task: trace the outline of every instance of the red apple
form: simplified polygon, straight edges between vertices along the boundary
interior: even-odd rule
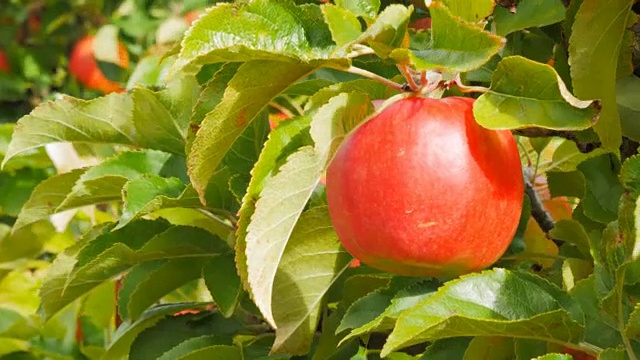
[[[94,55],[94,35],[87,35],[79,40],[74,46],[70,56],[69,65],[69,71],[86,87],[90,89],[102,91],[104,93],[109,93],[119,91],[123,91],[121,84],[107,79],[98,66],[97,62]],[[119,43],[119,57],[120,61],[119,65],[123,68],[127,68],[129,63],[129,56],[123,44]]]
[[[596,360],[596,357],[593,356],[579,350],[572,349],[565,347],[564,346],[563,351],[566,354],[572,355],[574,359],[575,360]]]
[[[417,30],[427,30],[431,28],[431,18],[424,18],[416,21],[410,24],[409,23],[409,27],[414,29]]]
[[[494,131],[483,128],[476,123],[472,113],[473,99],[457,97],[437,99],[410,97],[391,104],[348,135],[339,148],[327,171],[327,195],[330,217],[343,246],[356,258],[369,266],[397,274],[413,276],[453,276],[482,269],[496,262],[510,244],[518,226],[524,195],[524,187],[521,164],[515,140],[509,131]]]
[[[10,71],[10,67],[8,61],[4,52],[0,51],[0,72],[8,72]]]
[[[270,130],[276,129],[275,128],[280,122],[286,119],[288,119],[292,117],[284,113],[278,113],[276,114],[270,114],[269,116],[269,120]]]

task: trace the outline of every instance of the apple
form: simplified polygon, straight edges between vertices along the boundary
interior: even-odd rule
[[[270,131],[271,130],[275,129],[278,125],[278,124],[284,120],[291,118],[291,116],[284,113],[277,113],[275,114],[270,114],[268,118],[270,127]]]
[[[69,63],[69,71],[86,87],[90,89],[102,91],[104,93],[108,93],[120,91],[124,91],[119,83],[107,79],[100,69],[94,55],[94,35],[86,35],[77,42],[74,46],[71,53]],[[129,64],[129,56],[123,44],[119,43],[119,49],[120,67],[127,68]]]
[[[518,225],[524,197],[524,185],[520,159],[515,140],[509,131],[492,131],[478,125],[472,115],[473,99],[458,97],[435,99],[412,96],[392,103],[350,133],[339,147],[327,170],[327,198],[330,217],[341,243],[350,254],[369,266],[400,275],[417,276],[455,276],[485,268],[499,259],[511,242]]]
[[[568,347],[564,347],[563,349],[563,353],[571,355],[574,359],[575,360],[596,360],[596,357],[593,356],[579,350],[567,348]]]
[[[427,30],[431,28],[431,18],[423,18],[418,20],[417,20],[409,25],[409,27],[414,29],[417,30]]]
[[[0,51],[0,72],[8,72],[10,71],[10,67],[8,61],[4,52]]]

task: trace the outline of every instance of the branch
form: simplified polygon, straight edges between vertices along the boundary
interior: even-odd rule
[[[555,227],[555,222],[548,212],[546,210],[542,202],[529,180],[525,178],[525,192],[531,201],[531,215],[539,225],[542,230],[547,234]]]
[[[546,137],[559,137],[575,142],[580,152],[584,153],[588,153],[592,151],[600,146],[600,142],[588,142],[580,141],[575,133],[571,131],[554,130],[542,128],[535,128],[527,128],[512,130],[512,133],[515,135],[527,137],[531,138]]]

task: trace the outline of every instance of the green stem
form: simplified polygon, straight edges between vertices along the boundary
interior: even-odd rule
[[[336,68],[339,70],[358,75],[377,81],[390,87],[400,92],[404,92],[405,91],[401,85],[395,82],[374,73],[354,66],[350,66],[350,67],[346,69],[342,68]]]
[[[619,329],[625,348],[630,360],[638,360],[634,352],[629,338],[625,336],[624,332],[625,324],[623,304],[623,299],[624,293],[621,288],[618,292],[618,297],[617,301],[618,309],[618,325]],[[626,267],[622,267],[620,277],[624,279],[626,272]]]

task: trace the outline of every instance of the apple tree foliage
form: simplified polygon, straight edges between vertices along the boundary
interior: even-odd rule
[[[640,194],[640,28],[635,0],[494,0],[386,1],[382,0],[183,2],[191,7],[210,5],[191,26],[182,24],[171,1],[133,1],[116,2],[40,2],[42,27],[19,42],[0,42],[13,68],[0,76],[0,158],[0,359],[60,358],[129,359],[567,359],[587,354],[599,359],[637,359],[640,355],[640,209],[637,205]],[[371,101],[392,98],[414,80],[407,72],[437,77],[431,97],[461,95],[475,97],[474,114],[478,123],[490,129],[509,129],[516,135],[529,189],[516,235],[504,256],[492,268],[455,278],[415,278],[396,276],[358,264],[341,246],[329,220],[322,177],[343,137],[375,111]],[[99,60],[107,60],[120,38],[134,58],[132,69],[116,69],[101,61],[101,67],[111,79],[127,79],[125,91],[101,96],[84,90],[65,71],[67,51],[82,29],[100,33]],[[27,19],[34,2],[15,1],[0,13],[17,24],[0,28],[3,40],[29,30]],[[565,202],[570,214],[558,218],[546,201]],[[278,112],[290,117],[270,130],[269,120]],[[430,26],[415,25],[429,18]]]

